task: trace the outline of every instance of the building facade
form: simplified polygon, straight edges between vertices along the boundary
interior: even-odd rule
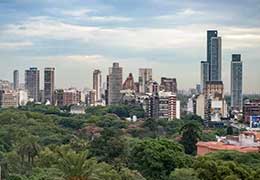
[[[147,86],[148,82],[152,81],[152,69],[150,68],[142,68],[140,69],[139,70],[139,93],[147,93]]]
[[[241,56],[240,54],[232,54],[231,69],[231,105],[232,109],[240,111],[242,111],[243,101],[242,86],[243,88],[243,69],[242,65]]]
[[[93,88],[95,91],[95,102],[101,102],[102,100],[102,87],[101,89],[102,83],[102,78],[101,71],[99,70],[94,70],[93,75]]]
[[[212,47],[211,43],[212,43],[211,39],[214,37],[218,37],[218,31],[216,30],[208,30],[207,33],[207,61],[209,65],[209,80],[211,80],[210,74],[211,70],[210,67],[211,69],[211,56],[212,52],[210,51],[212,51],[211,47]]]
[[[244,118],[245,122],[249,123],[250,121],[250,117],[253,116],[260,116],[260,99],[256,100],[254,100],[248,101],[244,103],[243,108]]]
[[[162,77],[161,79],[160,90],[163,91],[168,92],[177,93],[177,83],[176,78],[170,78]]]
[[[221,81],[222,75],[221,70],[222,72],[222,52],[221,37],[212,37],[211,40],[211,53],[210,70],[210,81]]]
[[[38,102],[40,98],[40,71],[35,67],[33,67],[28,70],[25,71],[25,89],[27,90],[28,94],[28,98],[33,101],[36,102]]]
[[[8,90],[0,90],[0,107],[3,108],[18,107],[18,96],[16,91]]]
[[[108,86],[108,105],[116,104],[120,103],[121,98],[121,94],[120,91],[122,88],[122,76],[123,71],[122,67],[119,66],[119,63],[113,63],[113,67],[109,68]]]
[[[50,102],[50,104],[54,104],[54,100],[55,84],[55,68],[45,68],[44,71],[44,102]]]
[[[19,88],[19,71],[18,70],[14,70],[13,75],[13,89],[17,91]]]
[[[81,91],[80,91],[76,89],[73,88],[69,89],[59,89],[55,91],[55,94],[56,104],[61,107],[64,106],[72,105],[76,105],[80,103],[81,101]]]
[[[136,88],[135,87],[134,77],[133,77],[132,73],[129,73],[129,75],[123,84],[123,90],[131,90],[135,91]]]
[[[206,82],[209,81],[209,63],[205,61],[201,61],[201,92],[203,92],[203,91],[206,86]]]

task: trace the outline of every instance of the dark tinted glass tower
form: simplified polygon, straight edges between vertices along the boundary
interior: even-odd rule
[[[243,82],[243,69],[242,65],[241,56],[240,54],[232,54],[231,69],[231,105],[232,109],[238,110],[240,111],[242,110],[243,100],[242,88]]]

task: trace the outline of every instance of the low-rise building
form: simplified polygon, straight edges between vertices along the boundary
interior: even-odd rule
[[[73,105],[72,107],[71,105],[70,113],[73,114],[85,114],[85,107],[82,105]]]
[[[256,100],[247,101],[245,102],[243,108],[244,118],[245,122],[249,123],[250,121],[250,117],[255,116],[260,116],[260,99]]]
[[[220,137],[219,136],[218,141],[204,142],[198,142],[197,145],[197,154],[201,156],[212,152],[224,150],[228,150],[237,151],[245,153],[250,152],[260,152],[260,132],[250,131],[244,131],[246,132],[242,132],[239,136],[234,136]]]

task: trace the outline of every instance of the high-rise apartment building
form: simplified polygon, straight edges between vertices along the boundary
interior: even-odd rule
[[[18,70],[14,70],[13,75],[13,88],[14,90],[18,90],[19,88],[19,71]]]
[[[222,75],[221,76],[222,66],[222,52],[221,37],[212,37],[211,40],[211,53],[210,70],[210,81],[221,81]]]
[[[135,85],[134,78],[131,72],[123,84],[123,89],[126,90],[135,90]]]
[[[203,92],[203,91],[206,86],[206,82],[209,81],[209,63],[206,61],[201,61],[201,92]]]
[[[207,61],[209,64],[209,80],[211,79],[210,75],[211,75],[210,73],[211,69],[210,71],[211,65],[211,53],[212,55],[211,50],[211,43],[212,43],[211,39],[214,37],[218,37],[218,31],[216,30],[208,30],[207,33]]]
[[[242,65],[241,56],[240,54],[232,54],[231,69],[231,105],[232,109],[240,111],[242,110],[243,102],[242,86],[243,82],[243,69]]]
[[[28,70],[25,71],[25,89],[27,90],[28,94],[28,98],[33,100],[33,101],[37,102],[39,101],[40,93],[40,71],[35,67],[33,67]]]
[[[18,107],[18,95],[16,91],[8,90],[0,90],[0,107],[2,108],[17,107]]]
[[[69,89],[59,89],[55,91],[55,94],[56,104],[61,107],[63,106],[72,105],[76,105],[80,103],[81,101],[81,91],[80,91],[76,89],[73,88]]]
[[[123,71],[122,67],[119,66],[119,63],[113,63],[113,67],[109,68],[108,86],[108,105],[116,104],[120,103],[121,98],[121,94],[120,91],[122,88],[122,76]]]
[[[54,104],[54,99],[55,83],[55,68],[45,68],[44,71],[44,101],[47,102],[49,101],[51,104]]]
[[[177,92],[177,83],[176,78],[170,78],[162,77],[161,79],[160,90],[162,90],[166,92],[178,93]]]
[[[148,82],[152,81],[152,69],[148,68],[143,68],[139,69],[139,93],[146,93],[147,91],[147,86]]]
[[[102,89],[101,87],[102,85],[102,78],[101,71],[96,69],[95,71],[94,69],[93,76],[93,88],[95,91],[95,102],[100,102],[102,98],[101,96],[102,92],[101,93]]]

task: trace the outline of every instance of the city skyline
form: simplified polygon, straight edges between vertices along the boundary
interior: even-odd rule
[[[0,52],[1,56],[0,65],[0,78],[12,81],[12,73],[14,69],[20,70],[20,79],[23,80],[24,70],[30,67],[38,67],[41,71],[41,82],[43,82],[43,68],[48,67],[56,67],[56,85],[58,89],[73,86],[79,88],[92,87],[92,74],[94,69],[99,69],[104,73],[103,81],[108,68],[114,62],[119,62],[124,69],[123,80],[129,73],[133,73],[134,79],[138,79],[138,68],[152,68],[154,79],[159,82],[161,77],[177,78],[179,89],[195,88],[195,85],[200,83],[200,61],[207,61],[206,50],[207,30],[218,30],[218,35],[222,37],[222,51],[223,55],[222,62],[222,78],[226,92],[230,92],[230,63],[232,54],[241,54],[243,58],[244,82],[244,93],[260,93],[259,69],[260,65],[258,48],[260,48],[260,31],[259,14],[257,10],[260,6],[257,1],[233,3],[224,1],[204,3],[187,1],[181,2],[172,2],[168,0],[157,1],[157,0],[138,2],[138,9],[136,5],[137,1],[127,1],[121,2],[96,0],[92,2],[68,1],[51,2],[26,0],[21,3],[14,1],[1,1],[0,8],[3,15],[0,19],[1,34],[0,41]],[[156,11],[148,7],[157,7]],[[220,16],[217,12],[223,12]]]

